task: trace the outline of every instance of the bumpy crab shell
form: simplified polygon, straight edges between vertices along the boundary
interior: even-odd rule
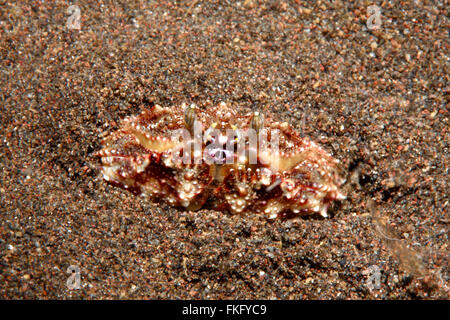
[[[109,135],[103,142],[103,149],[94,154],[100,159],[103,177],[108,182],[156,201],[164,201],[173,206],[194,210],[206,207],[238,213],[250,211],[265,214],[270,218],[295,216],[316,213],[327,216],[327,208],[332,201],[346,199],[339,189],[345,180],[340,176],[339,162],[314,142],[307,138],[302,137],[287,124],[274,121],[270,114],[263,117],[260,113],[238,114],[224,103],[220,103],[217,107],[205,110],[198,110],[194,105],[188,106],[184,105],[165,108],[156,105],[137,116],[125,118],[119,130]],[[279,139],[276,145],[270,140],[263,149],[258,145],[250,151],[248,138],[240,134],[230,137],[224,133],[228,130],[246,130],[250,128],[259,133],[265,130],[269,135],[277,130]],[[219,141],[224,147],[218,150],[228,161],[207,161],[204,150],[215,140],[210,135],[211,127],[219,131],[221,136],[215,142]],[[187,148],[191,149],[194,140],[200,141],[201,149],[200,161],[181,161],[179,157]],[[233,143],[242,142],[248,152],[244,154],[225,150],[225,143]],[[182,128],[193,134],[189,141],[182,141],[176,133]],[[194,123],[200,123],[202,128],[199,135],[194,129]],[[248,161],[252,151],[257,161]],[[196,156],[195,151],[188,154],[191,160]]]

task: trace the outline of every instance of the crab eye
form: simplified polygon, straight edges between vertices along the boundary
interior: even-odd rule
[[[264,128],[264,115],[261,113],[257,111],[255,112],[254,112],[252,120],[251,118],[250,127],[256,131],[257,132]]]
[[[193,130],[195,119],[196,121],[196,108],[195,104],[191,104],[191,105],[185,107],[184,112],[184,119],[186,127],[190,130]]]

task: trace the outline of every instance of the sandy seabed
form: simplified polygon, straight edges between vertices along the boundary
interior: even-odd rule
[[[447,1],[383,1],[379,19],[371,18],[368,1],[77,1],[77,8],[70,11],[67,1],[12,1],[0,6],[0,138],[0,297],[6,299],[145,299],[448,299],[449,287],[448,274],[449,46]],[[104,183],[92,155],[105,135],[118,128],[120,120],[154,104],[167,106],[193,102],[206,109],[223,100],[241,111],[269,109],[339,158],[348,173],[347,199],[333,206],[330,218],[313,217],[291,221],[272,221],[258,214],[233,215],[213,210],[186,212],[146,200]],[[72,290],[67,286],[70,265],[80,269],[80,289]],[[377,29],[368,30],[368,20],[382,23]]]

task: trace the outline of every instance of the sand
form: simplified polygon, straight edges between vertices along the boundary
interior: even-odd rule
[[[369,2],[325,1],[77,1],[81,21],[78,30],[76,10],[69,12],[67,1],[12,1],[0,6],[0,122],[0,297],[6,299],[448,299],[448,162],[449,138],[448,85],[449,71],[448,8],[443,1],[400,1],[382,2],[379,29],[368,30]],[[100,148],[101,138],[118,127],[120,120],[154,104],[165,106],[195,103],[205,109],[223,101],[242,111],[268,109],[317,142],[343,162],[349,180],[344,189],[348,199],[333,205],[330,218],[314,217],[275,222],[257,214],[234,215],[214,210],[187,212],[145,200],[104,182],[92,153]],[[71,290],[67,284],[70,265],[80,271],[79,289]]]

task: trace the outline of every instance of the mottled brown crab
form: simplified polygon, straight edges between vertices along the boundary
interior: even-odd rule
[[[345,182],[340,173],[339,162],[310,139],[301,136],[287,123],[276,122],[271,114],[264,116],[259,112],[240,114],[222,102],[214,108],[199,110],[195,105],[164,108],[156,105],[137,116],[125,118],[119,130],[107,136],[103,143],[104,148],[94,154],[100,158],[103,176],[106,181],[156,201],[164,201],[171,205],[191,210],[207,207],[232,213],[253,212],[265,214],[269,218],[294,216],[317,213],[326,218],[328,205],[334,200],[346,199],[339,187]]]

